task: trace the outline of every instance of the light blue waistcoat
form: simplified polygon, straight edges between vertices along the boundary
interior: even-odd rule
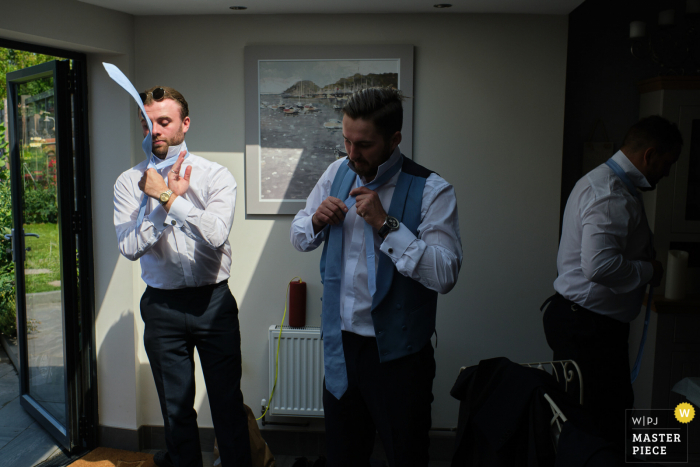
[[[388,255],[380,254],[376,282],[377,290],[373,298],[371,313],[381,362],[387,362],[419,351],[427,344],[435,330],[437,299],[438,293],[425,287],[416,281],[399,273]],[[420,223],[423,192],[426,180],[431,172],[402,155],[403,159],[402,167],[387,215],[395,217],[413,233],[417,236]],[[331,187],[330,195],[342,200],[347,199],[349,192],[339,193],[341,183],[350,167],[344,162],[337,172]],[[320,265],[322,283],[325,277],[326,268],[336,267],[340,269],[341,264],[326,264],[328,242],[326,237]]]

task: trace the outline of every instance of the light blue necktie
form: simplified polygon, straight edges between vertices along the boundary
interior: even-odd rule
[[[340,322],[340,280],[343,243],[343,222],[330,226],[323,291],[322,319],[326,389],[339,400],[348,388],[347,373],[342,342],[342,336]],[[374,245],[374,234],[371,226],[366,221],[364,228],[369,290],[372,296],[376,291],[376,279]],[[400,170],[403,160],[402,156],[395,164],[365,187],[374,191],[389,180]],[[348,193],[356,181],[357,176],[352,170],[348,170],[340,186],[339,194]],[[350,197],[344,201],[349,211],[355,203],[355,197]]]
[[[143,117],[147,123],[149,130],[141,145],[148,161],[148,168],[152,168],[159,170],[174,164],[177,159],[175,156],[156,164],[152,160],[157,157],[152,154],[152,123],[145,110],[139,94],[126,76],[113,64],[103,62],[103,65],[110,77],[133,97],[140,109]],[[146,206],[148,202],[148,196],[144,193],[142,197],[136,224],[137,228],[141,225],[145,214]],[[185,157],[189,156],[188,152]]]
[[[653,293],[653,287],[649,284],[649,288],[643,333],[635,362],[631,372],[631,382],[635,381],[639,373],[645,344],[647,336],[651,308],[651,304]],[[605,162],[627,187],[630,192],[642,202],[642,207],[644,211],[644,208],[643,202],[640,194],[632,182],[622,168],[611,158]],[[653,247],[653,233],[651,242]]]

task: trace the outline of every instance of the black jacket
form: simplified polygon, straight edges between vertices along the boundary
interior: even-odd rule
[[[539,369],[523,367],[504,358],[493,358],[462,370],[450,394],[460,401],[458,430],[452,466],[509,467],[525,466],[530,467],[554,467],[558,459],[551,436],[550,421],[554,417],[549,404],[544,397],[544,393],[548,394],[571,421],[566,435],[560,438],[559,457],[563,459],[577,458],[578,465],[584,466],[592,456],[609,451],[608,446],[597,438],[579,404],[564,393],[555,378],[548,373]],[[594,441],[585,444],[579,443],[580,437],[567,435],[579,431],[590,434],[584,436]],[[589,465],[616,465],[597,462]]]

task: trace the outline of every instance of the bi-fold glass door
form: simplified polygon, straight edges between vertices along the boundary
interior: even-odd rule
[[[76,92],[79,77],[75,62],[56,60],[7,74],[10,165],[13,213],[12,248],[15,276],[21,405],[69,452],[94,445],[94,407],[90,395],[94,393],[94,353],[89,295],[91,272],[89,242],[82,221],[86,206],[85,186],[80,179],[86,153],[80,130],[84,116],[84,104]]]

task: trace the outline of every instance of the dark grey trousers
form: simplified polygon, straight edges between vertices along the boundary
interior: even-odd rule
[[[141,314],[145,324],[144,343],[150,361],[163,415],[168,452],[175,467],[202,467],[202,462],[196,412],[194,408],[195,388],[193,351],[197,348],[200,358],[221,458],[223,466],[251,466],[251,458],[247,417],[240,388],[241,370],[241,344],[237,305],[226,281],[214,285],[173,290],[165,290],[148,287],[141,300]]]
[[[419,352],[380,364],[376,339],[342,331],[342,338],[348,377],[348,389],[339,401],[324,387],[323,397],[325,417],[327,457],[329,467],[369,467],[376,433],[380,436],[390,467],[427,467],[429,462],[429,432],[431,425],[432,384],[435,374],[434,350],[431,343],[427,343]]]

